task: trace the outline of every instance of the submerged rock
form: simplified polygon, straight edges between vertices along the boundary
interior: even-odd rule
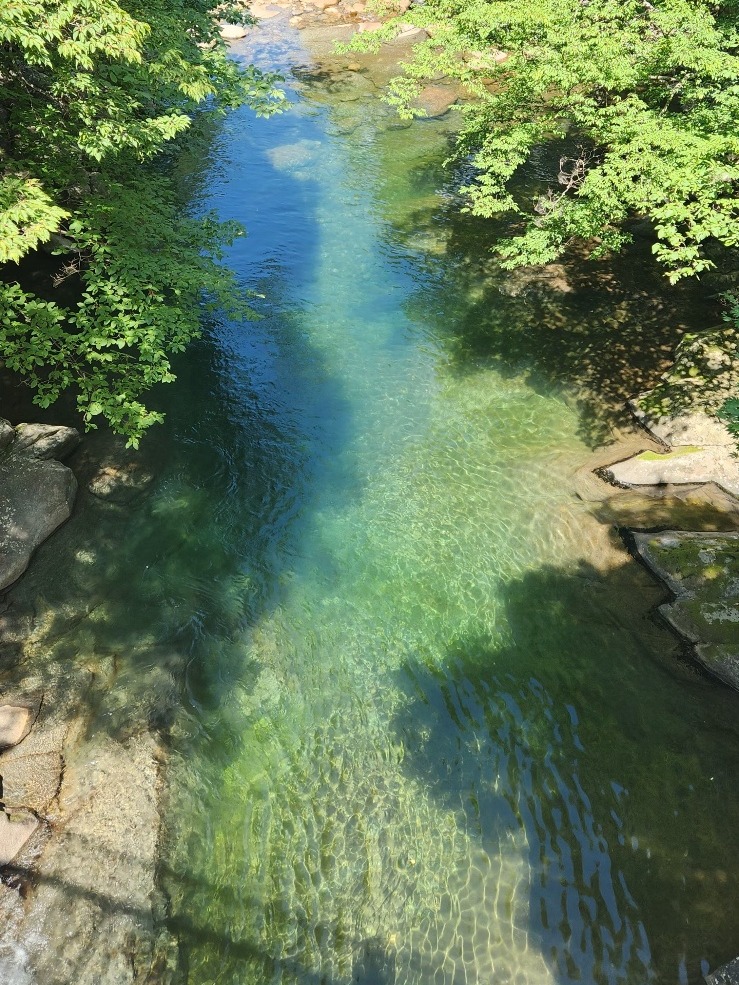
[[[671,530],[658,533],[634,533],[635,548],[649,568],[666,583],[676,597],[674,601],[662,605],[659,610],[670,625],[693,644],[698,658],[703,666],[726,683],[739,689],[739,533],[700,533]]]
[[[72,471],[57,461],[43,461],[28,457],[7,454],[0,462],[0,532],[2,551],[0,555],[0,589],[9,586],[24,572],[35,549],[70,516],[75,498],[77,483]]]
[[[32,712],[26,707],[7,704],[0,706],[0,750],[12,747],[18,744],[27,733]]]
[[[100,469],[93,477],[88,485],[89,491],[98,498],[120,505],[128,504],[138,496],[143,493],[153,480],[153,475],[138,465],[138,463],[126,468],[110,466]]]
[[[78,431],[74,428],[64,426],[29,423],[21,423],[14,428],[17,436],[14,446],[14,453],[26,455],[43,460],[56,459],[60,460],[68,456],[79,444],[81,439]]]

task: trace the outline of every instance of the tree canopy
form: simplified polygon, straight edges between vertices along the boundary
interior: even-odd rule
[[[247,104],[262,115],[280,102],[274,79],[228,58],[210,3],[205,0],[4,0],[0,11],[0,265],[0,359],[30,383],[41,406],[48,406],[67,388],[77,392],[78,407],[88,425],[100,414],[133,444],[160,415],[146,408],[140,398],[155,383],[173,379],[169,358],[199,332],[203,304],[213,299],[233,313],[246,313],[231,274],[219,264],[222,248],[239,230],[208,215],[195,219],[186,214],[166,164],[167,152],[181,141],[196,117]],[[59,256],[56,282],[66,281],[74,300],[65,304],[22,287],[13,265],[42,246]]]
[[[427,30],[431,38],[417,46],[404,75],[393,82],[390,99],[407,115],[424,79],[445,76],[459,80],[473,98],[465,107],[459,153],[474,164],[474,175],[466,188],[470,210],[483,217],[507,214],[523,225],[518,235],[501,239],[496,248],[505,266],[550,263],[576,241],[589,245],[594,255],[618,249],[629,239],[628,219],[649,219],[654,226],[654,255],[672,281],[711,269],[711,245],[733,248],[739,243],[739,4],[734,0],[426,0],[401,17]],[[516,184],[517,171],[535,155],[547,162],[551,178],[532,195]],[[390,27],[362,45],[375,44],[395,28]]]

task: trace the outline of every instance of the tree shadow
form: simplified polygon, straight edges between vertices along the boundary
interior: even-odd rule
[[[40,949],[30,940],[15,970],[35,971],[39,958],[46,985],[97,981],[101,966],[105,966],[107,950],[123,946],[127,951],[125,961],[141,985],[182,985],[190,980],[185,942],[195,941],[208,945],[217,962],[223,967],[238,968],[240,977],[266,981],[284,975],[301,985],[332,985],[333,975],[309,968],[297,958],[269,953],[256,937],[214,924],[208,914],[164,916],[160,923],[170,937],[151,937],[152,916],[161,905],[154,894],[148,898],[151,905],[133,901],[125,886],[105,891],[106,878],[91,879],[86,875],[78,880],[21,863],[12,863],[0,869],[0,882],[20,891],[23,898],[39,897],[42,905],[37,912],[45,945]],[[391,959],[375,940],[357,941],[352,981],[358,985],[395,985]],[[114,851],[94,839],[83,839],[83,851],[93,860],[96,873],[127,871],[130,880],[139,878],[137,870],[148,865]],[[188,884],[202,896],[218,902],[219,913],[239,912],[245,901],[229,887],[173,873],[164,866],[161,875],[166,879]],[[62,925],[56,912],[60,904],[68,907],[82,902],[85,920],[94,921],[96,932],[89,926],[80,926],[73,915]],[[56,968],[47,951],[56,949],[64,958]],[[223,971],[213,966],[212,971],[216,979]],[[180,953],[173,961],[173,949]]]
[[[703,330],[720,320],[718,305],[705,299],[698,284],[667,288],[654,269],[645,243],[637,242],[620,257],[592,262],[574,254],[549,267],[502,271],[491,258],[471,249],[471,241],[480,237],[480,220],[449,217],[449,236],[439,248],[438,257],[427,260],[433,281],[407,305],[410,318],[425,319],[430,311],[437,336],[454,370],[465,374],[491,365],[507,376],[524,375],[538,392],[562,391],[572,396],[579,410],[581,436],[591,446],[598,446],[626,421],[625,400],[655,386],[672,363],[677,345],[685,332]],[[455,281],[455,290],[449,290],[449,269]]]
[[[520,933],[519,948],[538,950],[557,985],[581,982],[701,980],[708,966],[721,965],[736,947],[731,902],[739,888],[739,865],[725,852],[739,823],[739,799],[734,781],[739,764],[736,696],[703,674],[651,618],[651,608],[665,593],[631,565],[604,573],[582,564],[572,571],[545,568],[524,575],[503,588],[507,632],[501,641],[470,633],[451,642],[442,663],[408,662],[398,680],[405,695],[394,721],[396,738],[408,750],[402,766],[430,797],[463,822],[467,835],[490,861],[482,893],[470,903],[489,919],[491,940]],[[502,892],[507,906],[486,908]],[[503,950],[497,960],[515,963]]]

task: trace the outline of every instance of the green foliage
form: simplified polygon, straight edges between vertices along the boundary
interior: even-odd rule
[[[739,365],[739,296],[730,293],[723,296],[727,306],[727,311],[724,319],[733,327],[734,346],[730,356],[732,365]],[[735,437],[739,440],[739,399],[732,397],[724,401],[717,414],[724,422]],[[733,388],[736,393],[736,384]]]
[[[654,254],[672,281],[708,270],[713,264],[705,249],[713,241],[732,248],[739,244],[739,42],[736,0],[428,0],[402,16],[431,33],[391,88],[390,99],[407,115],[424,79],[446,76],[462,82],[471,98],[465,107],[458,154],[474,164],[474,177],[465,190],[472,213],[484,216],[507,214],[523,226],[519,234],[500,242],[496,248],[506,267],[550,262],[575,242],[586,243],[594,256],[617,249],[629,240],[628,219],[649,219],[655,231]],[[520,168],[534,157],[547,163],[550,176],[533,194],[522,193],[515,179]],[[355,44],[370,47],[380,40],[363,36]]]
[[[4,267],[0,284],[0,357],[36,389],[38,403],[48,407],[65,389],[74,388],[86,424],[101,415],[134,446],[158,415],[146,409],[140,398],[153,384],[173,380],[169,358],[198,333],[202,306],[215,298],[240,317],[249,313],[231,276],[219,263],[222,248],[239,231],[208,216],[198,220],[188,218],[160,161],[167,148],[178,148],[198,114],[218,114],[246,103],[262,116],[280,105],[274,79],[251,67],[243,69],[229,58],[207,0],[5,0],[0,8],[0,263],[16,262],[40,245],[51,243],[61,256],[58,280],[74,287],[75,302],[65,304],[35,296],[19,287],[11,266]]]

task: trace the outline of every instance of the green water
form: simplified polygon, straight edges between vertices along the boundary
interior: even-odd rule
[[[737,697],[681,662],[678,643],[650,615],[664,594],[574,494],[573,474],[619,415],[614,404],[639,388],[650,352],[701,317],[689,295],[664,296],[641,266],[570,272],[572,291],[538,290],[497,270],[487,253],[488,227],[458,216],[453,183],[441,173],[451,122],[424,122],[404,129],[376,102],[371,74],[320,75],[284,25],[271,26],[244,55],[292,71],[290,112],[266,122],[238,113],[227,119],[202,178],[202,203],[248,226],[229,256],[244,284],[258,292],[259,320],[243,327],[218,323],[178,366],[179,382],[166,393],[168,420],[143,451],[157,479],[132,512],[90,504],[96,522],[67,528],[75,546],[68,574],[46,590],[45,601],[62,608],[69,593],[104,599],[52,652],[60,660],[91,653],[107,668],[97,691],[97,727],[122,738],[146,724],[165,728],[170,746],[160,877],[186,985],[540,985],[692,982],[739,951],[739,734]],[[59,565],[49,550],[37,565]]]

